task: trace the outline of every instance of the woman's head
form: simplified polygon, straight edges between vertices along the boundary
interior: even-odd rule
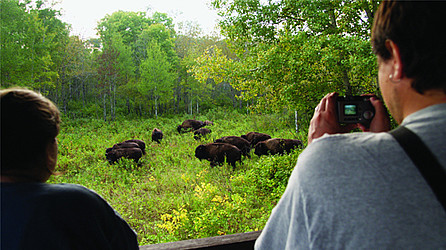
[[[422,94],[427,90],[434,89],[442,90],[446,93],[446,49],[446,33],[443,31],[446,24],[446,19],[443,12],[446,8],[446,2],[441,1],[435,2],[411,1],[383,1],[377,11],[372,30],[372,44],[374,53],[383,60],[387,60],[391,58],[387,41],[392,40],[399,48],[401,58],[403,65],[403,72],[404,76],[413,79],[412,86],[416,91]]]
[[[40,94],[30,90],[21,88],[0,89],[1,111],[1,176],[22,177],[42,181],[39,175],[43,173],[47,174],[51,173],[55,166],[57,154],[57,144],[55,139],[59,132],[60,128],[60,114],[58,108],[51,101]]]

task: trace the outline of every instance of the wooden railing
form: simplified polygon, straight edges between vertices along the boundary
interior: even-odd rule
[[[255,241],[258,237],[262,231],[255,231],[253,232],[243,233],[227,235],[198,239],[180,241],[174,242],[164,243],[149,245],[140,246],[139,250],[156,250],[179,249],[254,249],[254,245]]]

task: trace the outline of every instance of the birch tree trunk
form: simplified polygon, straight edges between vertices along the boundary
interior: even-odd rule
[[[104,93],[103,96],[103,118],[105,122],[107,121],[106,114],[106,93]]]

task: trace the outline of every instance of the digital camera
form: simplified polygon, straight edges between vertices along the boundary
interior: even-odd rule
[[[375,110],[373,106],[370,101],[370,96],[338,96],[336,101],[337,103],[337,114],[338,122],[342,124],[352,124],[358,123],[362,124],[367,127],[369,127],[370,123],[373,118],[375,114]]]

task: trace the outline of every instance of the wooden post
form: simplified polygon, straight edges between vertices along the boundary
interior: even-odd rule
[[[298,118],[298,113],[296,109],[295,112],[295,128],[297,135],[299,133]]]

